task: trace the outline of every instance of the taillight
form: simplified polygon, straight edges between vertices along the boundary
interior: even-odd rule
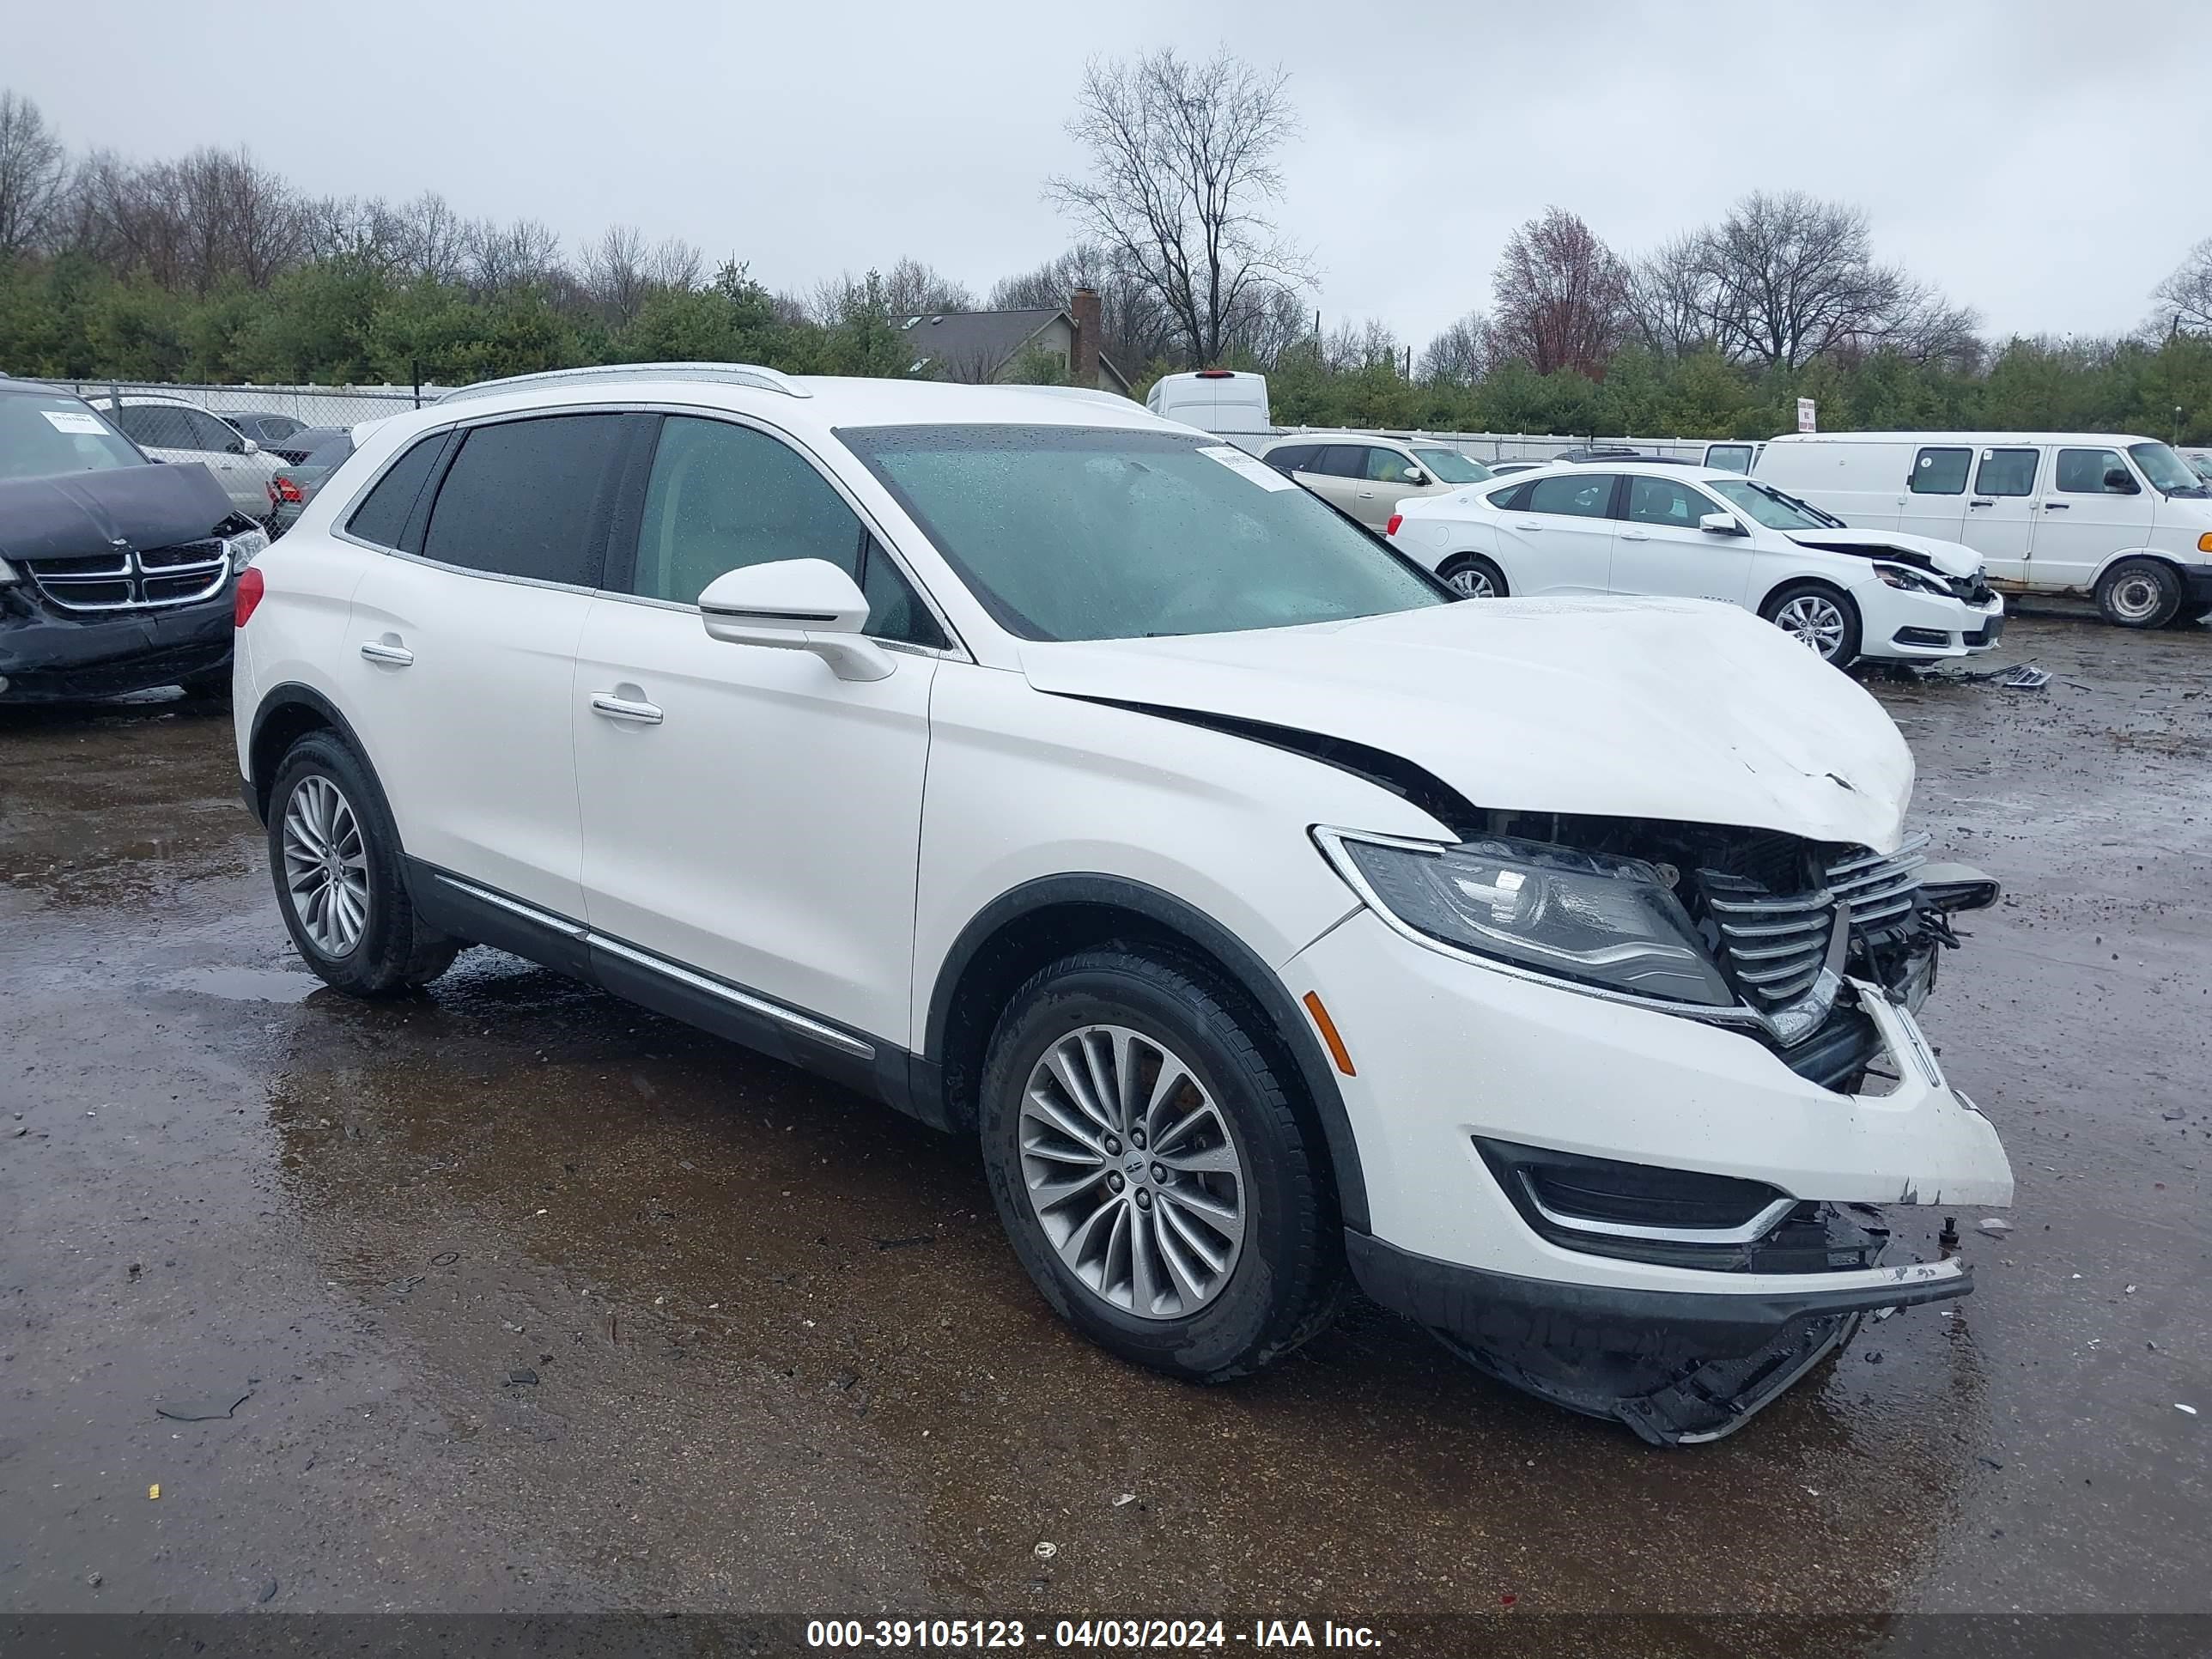
[[[1235,377],[1235,371],[1218,368],[1197,370],[1194,378],[1211,380],[1231,379]]]
[[[242,629],[247,623],[263,597],[265,585],[263,573],[257,568],[249,565],[240,575],[235,590],[234,617],[234,627]]]
[[[1386,536],[1395,537],[1403,521],[1403,514],[1394,513],[1386,522]]]
[[[296,483],[289,477],[280,474],[272,480],[269,487],[271,501],[299,504],[303,501],[304,497]]]

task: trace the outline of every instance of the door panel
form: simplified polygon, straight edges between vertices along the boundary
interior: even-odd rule
[[[382,784],[407,853],[565,916],[582,916],[581,857],[570,725],[575,649],[592,599],[586,593],[454,571],[401,556],[374,558],[354,594],[347,635],[336,664],[346,707]]]
[[[1615,592],[1662,594],[1743,603],[1749,578],[1752,538],[1714,535],[1698,527],[1705,514],[1729,510],[1682,480],[1628,475],[1624,517],[1616,526],[1608,584]]]
[[[1504,510],[1498,520],[1500,546],[1510,591],[1515,596],[1608,592],[1615,523],[1607,516],[1615,483],[1614,474],[1575,472],[1534,482],[1528,510]]]
[[[593,602],[580,646],[572,714],[582,812],[586,915],[592,927],[778,1000],[903,1045],[907,1042],[917,849],[934,658],[900,652],[895,672],[878,682],[844,682],[810,652],[728,644],[708,638],[695,610],[605,596]],[[595,706],[605,700],[654,711],[639,719]]]
[[[1971,490],[1966,498],[1963,527],[1958,539],[1984,556],[1989,576],[2003,580],[2027,580],[2031,544],[2036,533],[2035,489],[2043,464],[2042,452],[2035,447],[1985,447],[1978,451]]]
[[[2054,450],[2045,489],[2036,500],[2037,524],[2027,578],[2032,586],[2045,590],[2087,586],[2099,567],[2116,551],[2146,545],[2152,533],[2154,495],[2143,489],[2117,448],[2069,447]],[[2125,477],[2136,493],[2117,492],[2106,488],[2107,475]]]

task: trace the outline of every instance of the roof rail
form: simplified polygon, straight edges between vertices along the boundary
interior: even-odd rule
[[[444,392],[437,400],[440,404],[498,393],[569,384],[641,380],[702,380],[748,386],[805,399],[813,395],[777,370],[756,365],[693,362],[616,364],[551,370],[477,382]]]

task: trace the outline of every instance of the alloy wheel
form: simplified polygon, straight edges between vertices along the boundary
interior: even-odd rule
[[[1777,611],[1774,621],[1786,632],[1825,659],[1832,658],[1839,649],[1845,632],[1845,620],[1837,603],[1818,594],[1808,593],[1791,599]]]
[[[358,946],[367,929],[370,901],[366,848],[359,822],[349,803],[334,781],[319,773],[309,773],[294,788],[283,820],[282,845],[285,890],[302,929],[319,952],[334,958],[346,957]]]
[[[1024,1088],[1017,1130],[1024,1182],[1033,1212],[1064,1265],[1094,1296],[1119,1310],[1155,1321],[1188,1317],[1211,1302],[1228,1284],[1241,1255],[1247,1224],[1246,1176],[1225,1116],[1186,1061],[1156,1039],[1123,1025],[1091,1025],[1057,1039],[1037,1060]]]
[[[1456,569],[1445,579],[1448,586],[1466,598],[1491,599],[1497,597],[1496,588],[1487,573],[1480,567],[1468,566]]]

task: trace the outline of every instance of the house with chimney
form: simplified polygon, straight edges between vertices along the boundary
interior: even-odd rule
[[[1024,378],[1041,358],[1057,362],[1067,384],[1130,395],[1130,380],[1100,350],[1103,310],[1095,290],[1076,289],[1066,307],[927,313],[893,319],[912,346],[913,373],[939,379],[975,384],[1006,383]]]

